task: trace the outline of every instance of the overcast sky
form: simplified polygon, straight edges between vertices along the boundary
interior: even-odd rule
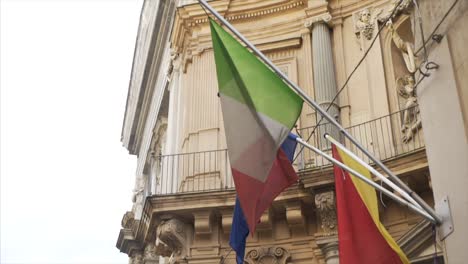
[[[115,246],[123,214],[131,208],[131,198],[137,159],[129,154],[120,142],[120,135],[142,0],[1,0],[1,105],[1,259],[1,263],[128,263],[127,256],[119,252]]]

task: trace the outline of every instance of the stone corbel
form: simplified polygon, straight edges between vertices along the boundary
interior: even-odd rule
[[[304,227],[305,225],[305,217],[302,210],[302,205],[301,201],[296,201],[292,202],[288,202],[286,205],[286,215],[287,221],[290,227]]]
[[[272,228],[272,212],[270,212],[270,209],[267,209],[262,215],[258,224],[256,228],[256,230],[260,231],[271,230]]]
[[[233,208],[229,208],[221,210],[222,218],[222,227],[225,234],[230,233],[231,231],[233,216]]]
[[[303,25],[311,31],[314,24],[319,23],[324,23],[330,26],[331,26],[332,17],[330,13],[328,12],[327,12],[320,15],[310,18],[308,18]]]
[[[211,234],[211,220],[212,212],[213,211],[210,210],[206,211],[202,211],[193,213],[194,217],[194,220],[195,234],[199,235],[204,234]]]
[[[124,215],[121,221],[121,224],[123,228],[129,229],[133,229],[134,220],[134,213],[131,211],[127,211]]]
[[[187,256],[189,239],[187,234],[190,232],[189,227],[182,221],[172,216],[168,216],[166,217],[162,217],[162,220],[158,226],[156,231],[157,235],[155,249],[155,254],[166,257],[170,257],[175,260],[174,264],[178,262],[176,260],[185,258]]]

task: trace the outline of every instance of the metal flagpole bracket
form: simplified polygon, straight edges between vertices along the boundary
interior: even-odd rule
[[[454,230],[450,206],[448,196],[444,196],[443,199],[435,204],[435,210],[440,217],[442,218],[442,222],[438,227],[439,237],[441,241],[442,241],[451,234]]]

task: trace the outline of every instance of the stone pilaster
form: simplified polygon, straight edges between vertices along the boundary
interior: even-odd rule
[[[332,49],[330,30],[327,23],[331,20],[331,16],[329,14],[325,14],[315,19],[305,25],[310,27],[312,32],[312,47],[314,84],[315,96],[317,102],[321,107],[325,109],[329,107],[337,92],[337,87],[335,75],[335,70]],[[322,140],[321,148],[329,148],[330,144],[323,138],[323,134],[327,133],[331,134],[334,138],[339,139],[339,131],[331,125],[326,125],[319,128],[320,137]],[[339,120],[339,108],[338,99],[336,99],[331,106],[328,112],[331,116]]]
[[[325,191],[315,195],[315,203],[317,211],[318,222],[320,223],[320,228],[318,228],[319,231],[315,234],[316,242],[320,249],[323,256],[324,256],[326,264],[339,264],[339,257],[337,235],[336,201],[334,191]]]

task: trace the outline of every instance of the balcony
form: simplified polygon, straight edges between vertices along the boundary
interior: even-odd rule
[[[158,164],[155,191],[149,194],[160,196],[184,193],[197,193],[215,191],[224,191],[233,190],[234,186],[229,163],[227,149],[209,151],[157,156]],[[368,151],[384,162],[397,159],[425,149],[421,125],[415,108],[400,111],[356,125],[346,128]],[[322,171],[331,169],[331,163],[315,153],[305,148],[300,152],[301,146],[297,147],[296,153],[297,157],[294,163],[296,169],[302,177],[315,171]],[[311,144],[329,152],[331,148],[322,135],[332,129],[330,124],[325,123],[317,127],[314,132],[314,127],[298,128],[297,133]],[[369,162],[368,158],[347,139],[339,138],[345,145],[365,161]],[[402,123],[405,115],[408,122],[405,130],[402,129]]]

